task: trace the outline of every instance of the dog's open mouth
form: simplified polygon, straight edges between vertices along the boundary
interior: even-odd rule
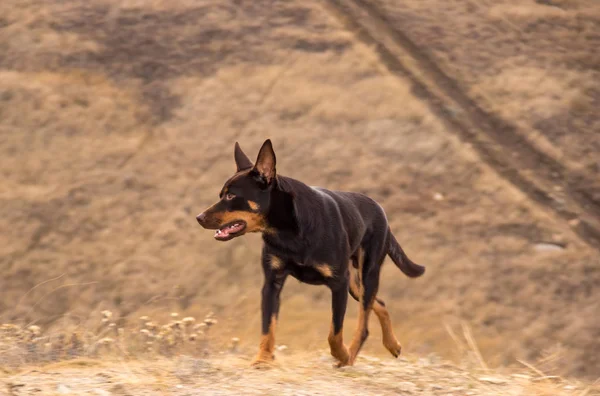
[[[215,233],[214,238],[218,240],[226,241],[240,235],[246,229],[246,225],[245,221],[241,220],[237,220],[230,223],[218,229]]]

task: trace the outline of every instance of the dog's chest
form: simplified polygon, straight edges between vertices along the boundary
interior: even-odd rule
[[[285,269],[291,276],[295,278],[301,282],[314,285],[321,285],[327,283],[327,278],[323,276],[323,274],[310,265],[306,265],[298,263],[288,263]]]

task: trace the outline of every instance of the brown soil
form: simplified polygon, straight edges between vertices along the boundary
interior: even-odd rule
[[[267,136],[274,140],[279,172],[316,186],[365,192],[383,204],[398,239],[412,259],[429,267],[423,279],[409,280],[390,264],[384,268],[380,295],[386,300],[405,350],[423,354],[435,352],[451,359],[461,353],[461,344],[453,341],[448,329],[460,330],[460,320],[469,323],[486,362],[491,366],[515,364],[515,357],[533,362],[546,372],[598,377],[600,340],[598,252],[582,241],[558,215],[532,200],[480,159],[478,152],[452,134],[424,100],[414,95],[410,81],[388,71],[376,50],[363,43],[319,2],[166,1],[154,0],[44,2],[11,0],[0,3],[0,216],[1,322],[35,323],[56,329],[91,327],[97,311],[111,308],[124,324],[144,314],[164,318],[173,310],[198,317],[212,309],[220,317],[222,343],[237,335],[250,351],[258,339],[261,276],[259,262],[260,238],[254,235],[219,244],[196,224],[194,215],[216,200],[221,184],[233,171],[233,144],[237,139],[252,156]],[[454,4],[419,0],[394,7],[378,2],[419,45],[434,53],[442,68],[466,86],[470,95],[491,111],[523,126],[533,141],[550,140],[561,162],[593,179],[598,150],[597,87],[593,56],[594,2],[568,2],[567,17],[538,12],[543,5],[470,6],[476,10],[453,18]],[[325,347],[330,318],[328,290],[289,282],[284,292],[277,339],[295,351]],[[365,353],[384,354],[377,331],[372,331]],[[528,24],[537,38],[552,34],[545,46],[527,40]],[[355,309],[352,305],[347,321],[347,338],[354,327]],[[540,242],[559,244],[564,248],[546,252]],[[569,24],[581,23],[582,32],[570,36]],[[460,30],[471,25],[482,28],[477,35]],[[488,22],[512,27],[497,31],[486,26]],[[546,29],[556,20],[556,32]],[[538,71],[548,77],[540,84]]]

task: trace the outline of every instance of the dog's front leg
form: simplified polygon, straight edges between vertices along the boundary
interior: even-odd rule
[[[276,322],[278,315],[280,303],[280,295],[287,274],[277,271],[271,270],[266,267],[264,284],[262,290],[262,300],[261,304],[262,320],[262,334],[258,353],[252,364],[254,367],[263,363],[271,363],[274,359],[275,335]]]
[[[261,305],[262,317],[262,334],[258,353],[252,364],[254,367],[263,363],[268,363],[274,361],[275,333],[276,323],[278,314],[279,302],[279,297],[282,285],[270,280],[266,280],[262,290],[262,301]]]
[[[328,340],[330,347],[331,355],[338,360],[337,366],[340,367],[345,366],[349,364],[349,352],[343,341],[343,324],[346,311],[348,296],[348,282],[346,281],[333,290],[332,288],[332,321]]]

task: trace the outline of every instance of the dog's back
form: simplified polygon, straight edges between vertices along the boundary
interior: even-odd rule
[[[386,243],[383,245],[386,252],[401,271],[410,277],[418,277],[424,273],[425,268],[411,261],[404,252],[391,232],[384,209],[373,199],[361,193],[330,190],[318,187],[311,187],[315,190],[330,197],[335,203],[343,220],[344,228],[352,253],[355,253],[362,243],[365,243],[367,239],[374,235],[385,235]]]

